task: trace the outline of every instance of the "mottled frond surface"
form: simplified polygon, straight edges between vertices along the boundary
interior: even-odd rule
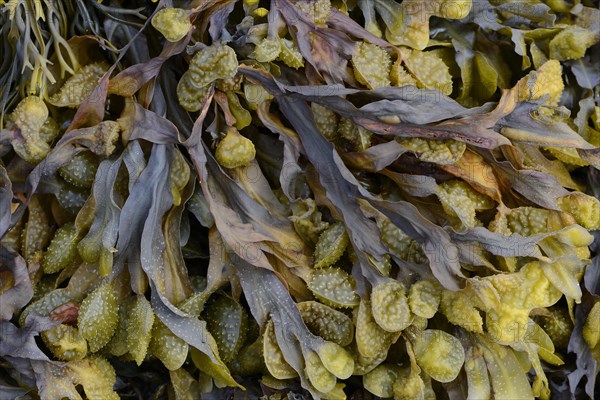
[[[244,0],[236,1],[0,0],[0,399],[125,399],[394,400],[600,399],[600,136],[600,13],[598,0]]]

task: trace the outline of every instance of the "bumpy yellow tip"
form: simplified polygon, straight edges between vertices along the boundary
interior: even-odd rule
[[[176,42],[182,39],[189,31],[192,25],[191,24],[186,10],[178,8],[165,8],[161,10],[153,17],[152,22],[153,27],[159,31],[169,41]]]
[[[356,47],[356,51],[352,58],[352,62],[354,69],[354,74],[357,81],[373,89],[389,86],[390,82],[389,76],[391,69],[391,59],[388,53],[383,49],[377,45],[364,42],[359,42]]]
[[[332,342],[326,342],[318,348],[317,352],[325,368],[339,379],[346,379],[350,377],[354,369],[354,362],[350,354],[342,347]]]
[[[269,11],[266,9],[262,7],[258,8],[251,14],[255,17],[264,17],[268,15]]]
[[[218,163],[227,168],[233,168],[245,166],[247,165],[255,158],[256,152],[254,145],[251,140],[248,139],[243,136],[235,129],[229,129],[226,135],[217,146],[215,155]]]
[[[531,73],[520,81],[518,85],[519,89],[519,101],[530,99],[535,100],[540,99],[546,96],[545,104],[552,106],[558,105],[564,89],[564,85],[562,77],[562,68],[560,62],[556,60],[550,60],[545,63],[536,71]]]
[[[462,19],[468,16],[472,6],[472,0],[447,0],[441,2],[439,11],[439,15],[444,18],[451,19]]]
[[[558,204],[561,209],[562,210],[571,214],[580,225],[589,230],[600,229],[600,201],[594,197],[585,194],[580,192],[574,192],[559,199]]]

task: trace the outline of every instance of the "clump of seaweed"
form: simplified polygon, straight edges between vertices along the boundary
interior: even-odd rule
[[[251,0],[220,2],[188,1],[0,0],[0,242],[0,394],[7,398],[76,399],[150,398],[157,399],[236,398],[240,396],[270,400],[306,398],[339,400],[349,398],[439,399],[595,398],[600,364],[600,262],[595,236],[600,226],[599,175],[600,103],[598,2],[541,1]]]

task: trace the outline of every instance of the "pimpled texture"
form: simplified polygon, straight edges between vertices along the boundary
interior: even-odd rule
[[[285,359],[283,354],[277,342],[276,334],[275,334],[273,321],[269,321],[266,326],[263,338],[263,352],[265,364],[267,369],[272,376],[278,379],[288,379],[296,377],[297,373],[288,363]]]
[[[220,296],[217,300],[212,303],[203,314],[207,324],[207,328],[213,336],[218,346],[221,359],[226,363],[230,362],[240,350],[246,338],[248,318],[245,310],[234,300],[226,296]]]
[[[138,295],[132,299],[132,304],[130,308],[130,312],[127,316],[128,320],[126,328],[127,338],[127,345],[130,353],[139,367],[146,356],[152,336],[152,329],[155,319],[154,313],[150,303],[145,297]]]
[[[415,50],[412,50],[404,60],[406,67],[414,73],[418,87],[429,89],[435,89],[440,91],[447,95],[452,94],[452,78],[450,74],[449,69],[442,59],[432,52]]]
[[[245,166],[249,164],[254,159],[256,152],[253,142],[249,139],[243,136],[236,130],[230,129],[222,140],[218,144],[215,154],[217,161],[223,166],[227,168],[233,168]]]
[[[388,355],[388,350],[384,351],[372,357],[365,357],[359,352],[357,348],[356,343],[354,343],[351,348],[351,354],[353,358],[354,362],[354,368],[353,375],[362,376],[368,373],[384,362]]]
[[[394,334],[386,331],[378,325],[373,316],[370,301],[364,300],[359,304],[355,325],[355,337],[359,353],[363,356],[369,358],[374,358],[387,351],[392,342]]]
[[[74,157],[65,165],[60,168],[59,172],[62,178],[69,183],[76,186],[84,188],[91,188],[94,181],[99,162],[96,156],[89,152],[82,152]]]
[[[354,362],[351,355],[341,346],[332,342],[325,342],[317,347],[316,351],[325,368],[339,379],[347,379],[351,376],[354,369]]]
[[[441,300],[441,290],[437,284],[432,281],[426,280],[422,280],[417,282],[410,287],[409,295],[408,299],[410,307],[412,313],[424,318],[428,319],[433,317],[437,311]]]
[[[176,89],[176,93],[179,104],[186,110],[192,112],[200,110],[204,96],[208,93],[210,86],[203,86],[199,88],[193,86],[190,80],[190,76],[189,71],[184,73],[182,77],[179,81]]]
[[[190,178],[190,168],[187,162],[181,152],[176,151],[171,167],[170,180],[171,186],[171,190],[173,195],[173,199],[174,205],[180,205],[182,200],[181,197],[181,193],[187,184]]]
[[[314,255],[315,260],[314,264],[314,268],[321,268],[328,267],[336,263],[342,255],[349,243],[349,239],[344,226],[342,222],[337,222],[337,223],[330,225],[319,237],[316,244]]]
[[[550,42],[550,57],[560,61],[573,59],[577,59],[583,57],[588,47],[589,47],[598,41],[597,34],[587,29],[579,27],[567,27],[555,36]]]
[[[430,329],[423,332],[415,341],[414,348],[416,360],[419,366],[432,378],[440,382],[449,382],[455,379],[462,367],[465,359],[464,350],[459,340],[453,336],[443,331]]]
[[[80,335],[77,328],[64,324],[60,324],[42,332],[41,337],[46,345],[57,358],[64,361],[79,360],[86,356],[88,348],[86,340]]]
[[[401,283],[395,280],[388,280],[375,286],[372,291],[371,296],[372,313],[373,317],[379,326],[385,330],[391,332],[398,332],[403,330],[410,324],[411,318],[411,312],[409,306],[405,288]]]
[[[575,218],[576,222],[585,228],[591,230],[595,230],[600,228],[600,201],[594,197],[579,192],[575,192],[560,198],[558,202],[559,207],[564,211],[570,213]]]
[[[444,290],[441,296],[440,309],[441,311],[451,323],[462,327],[469,331],[481,333],[483,332],[483,320],[478,310],[475,306],[476,304],[474,300],[469,294],[462,291],[452,291]]]
[[[27,306],[23,311],[19,317],[19,324],[24,325],[26,319],[29,314],[44,316],[49,316],[52,311],[59,306],[72,300],[72,296],[67,290],[54,290],[45,294]]]
[[[287,218],[293,223],[295,230],[298,234],[305,242],[313,244],[316,243],[321,233],[329,227],[329,223],[322,220],[322,214],[318,209],[314,200],[310,198],[298,200],[291,205],[293,215]]]
[[[185,361],[188,355],[188,344],[183,340],[178,337],[161,321],[156,319],[153,324],[151,341],[149,347],[151,354],[158,358],[168,370],[174,371],[181,367]]]
[[[330,391],[335,387],[336,381],[336,377],[326,369],[316,352],[310,351],[304,355],[305,367],[306,374],[312,385],[319,391],[323,393],[326,393]]]
[[[41,98],[36,96],[29,96],[20,101],[9,117],[9,127],[13,127],[17,133],[16,139],[11,141],[14,150],[21,158],[28,162],[37,163],[41,161],[47,154],[51,150],[49,145],[44,139],[47,137],[41,135],[41,131],[49,116],[49,112],[47,106]]]
[[[437,195],[445,211],[449,216],[458,218],[463,226],[470,228],[481,225],[481,223],[477,218],[476,212],[489,209],[494,208],[494,202],[489,198],[473,189],[468,183],[460,180],[454,180],[442,183],[438,186]]]
[[[597,187],[600,143],[597,60],[599,11],[592,1],[501,1],[441,0],[293,0],[90,2],[0,0],[0,41],[5,61],[0,62],[0,306],[0,373],[4,389],[37,399],[138,397],[173,400],[259,396],[340,400],[382,398],[433,400],[437,397],[480,399],[550,399],[557,396],[594,398],[594,360],[600,361],[599,316],[594,290],[598,251],[593,239],[600,227],[600,191]]]
[[[311,106],[312,113],[318,128],[325,138],[331,141],[335,139],[337,135],[337,129],[339,121],[339,116],[334,112],[327,108],[316,103],[312,103]]]
[[[79,241],[79,234],[74,224],[72,223],[68,223],[57,230],[43,258],[42,263],[45,273],[55,273],[63,269],[75,261],[78,254],[77,249],[77,245]]]
[[[196,88],[200,88],[209,84],[217,79],[225,79],[233,77],[237,71],[238,63],[236,55],[233,49],[227,45],[215,44],[214,45],[206,47],[195,54],[190,63],[189,70],[189,79],[191,84]]]
[[[446,140],[433,140],[421,138],[400,138],[397,139],[402,146],[411,151],[422,161],[430,162],[442,165],[454,164],[461,158],[466,148],[466,143],[450,139]]]
[[[349,119],[345,118],[341,118],[337,127],[336,135],[344,140],[356,151],[363,151],[367,149],[371,146],[371,141],[372,133],[360,126],[355,124]]]
[[[253,58],[260,62],[270,62],[274,60],[279,56],[281,49],[281,43],[279,38],[271,38],[267,37],[259,42],[256,46],[252,54]]]
[[[100,79],[106,72],[109,68],[108,64],[104,62],[98,62],[89,64],[83,67],[65,82],[58,92],[51,97],[50,101],[53,105],[63,107],[78,107],[83,101],[87,99],[98,84]]]
[[[326,22],[330,12],[331,8],[331,4],[330,0],[297,0],[294,5],[307,17],[316,24],[322,25]]]
[[[96,352],[106,345],[116,330],[119,316],[118,311],[118,300],[114,289],[109,282],[100,286],[90,293],[83,301],[80,308],[78,320],[78,327],[82,336],[88,341],[91,352]]]
[[[76,361],[72,361],[67,364],[68,372],[75,384],[82,384],[86,397],[90,400],[117,400],[121,397],[112,389],[116,382],[116,374],[111,364],[104,358],[100,356],[94,356]]]
[[[426,260],[426,258],[420,245],[386,218],[380,221],[378,225],[380,229],[382,242],[386,244],[394,255],[406,261],[413,261],[420,264]]]
[[[393,386],[399,375],[399,370],[400,368],[392,364],[389,365],[383,364],[380,365],[372,371],[363,376],[363,384],[366,390],[375,395],[384,398],[390,398],[394,396]]]
[[[288,66],[292,68],[296,69],[300,68],[304,66],[304,60],[297,45],[294,41],[283,38],[282,37],[281,42],[280,52],[278,58]]]
[[[312,333],[332,342],[336,343],[341,346],[347,346],[352,342],[354,335],[354,327],[352,321],[347,315],[328,306],[314,301],[305,301],[297,304],[299,310],[305,323]]]
[[[21,251],[26,260],[39,262],[42,256],[42,251],[50,241],[53,235],[53,231],[50,219],[48,213],[42,203],[42,199],[37,196],[33,196],[28,207],[28,218],[24,228],[21,234]]]
[[[331,267],[316,270],[311,274],[311,279],[308,283],[308,287],[315,296],[321,301],[326,304],[336,308],[355,307],[358,303],[358,296],[354,289],[355,284],[351,276],[344,271],[338,268]]]
[[[171,42],[176,42],[186,36],[192,25],[191,25],[187,11],[185,9],[168,7],[159,11],[152,19],[152,23],[153,27],[163,34],[166,39]]]
[[[521,100],[530,99],[534,100],[545,99],[545,104],[557,106],[560,100],[564,89],[564,85],[562,77],[562,68],[560,62],[553,60],[549,60],[541,66],[536,71],[531,73],[519,83],[519,97]]]
[[[575,222],[570,216],[557,214],[555,211],[531,207],[520,207],[511,211],[507,218],[509,228],[513,233],[517,233],[523,236],[529,236],[542,233],[551,232],[562,228]]]
[[[393,386],[394,400],[401,400],[424,399],[425,389],[425,385],[422,378],[419,375],[419,373],[409,367],[403,367],[399,373],[399,378],[394,382]]]
[[[573,323],[567,311],[557,307],[548,309],[549,314],[538,317],[536,320],[548,335],[557,348],[567,349],[573,327]]]
[[[389,54],[383,49],[377,45],[365,42],[359,42],[356,46],[355,52],[352,58],[352,63],[354,70],[354,74],[357,80],[371,89],[389,86],[390,82],[389,76],[391,68],[391,60]]]

